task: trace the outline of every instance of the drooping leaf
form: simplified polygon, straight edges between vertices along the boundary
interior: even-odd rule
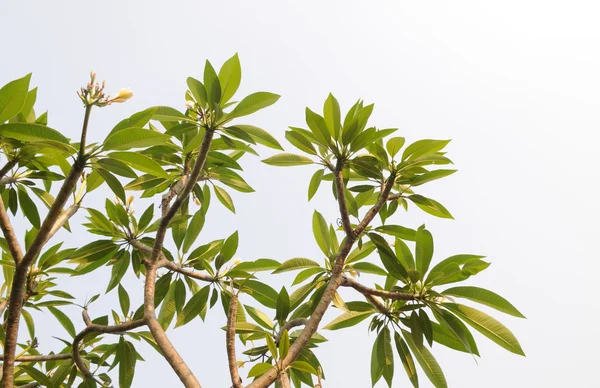
[[[453,287],[442,292],[442,294],[468,299],[488,306],[504,313],[525,319],[525,316],[521,313],[509,302],[498,294],[483,288],[471,286],[461,286],[459,287]]]
[[[410,333],[402,329],[404,339],[426,375],[436,388],[447,388],[447,383],[445,377],[441,368],[434,357],[428,349],[424,346],[420,347],[415,344]]]

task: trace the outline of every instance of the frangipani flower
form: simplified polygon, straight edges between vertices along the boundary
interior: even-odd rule
[[[109,100],[109,103],[121,103],[126,101],[132,97],[134,92],[127,88],[123,88],[119,90],[119,91],[114,97]]]

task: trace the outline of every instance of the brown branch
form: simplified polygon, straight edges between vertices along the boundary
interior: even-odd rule
[[[402,194],[398,194],[400,193],[396,194],[392,194],[388,195],[388,196],[387,200],[389,201],[396,200],[402,198]]]
[[[0,178],[4,178],[7,173],[17,164],[17,160],[9,160],[0,170]]]
[[[343,163],[340,159],[337,164],[334,173],[334,179],[337,196],[338,205],[343,227],[346,234],[347,238],[354,238],[354,232],[350,220],[346,202],[345,197],[345,187],[343,179]]]
[[[15,362],[37,362],[54,361],[71,359],[73,354],[67,353],[61,353],[59,354],[37,355],[26,355],[20,356],[15,358]],[[0,355],[0,362],[4,359],[3,355]]]
[[[352,279],[344,276],[340,285],[353,288],[362,294],[366,296],[367,295],[377,296],[388,299],[395,300],[414,300],[419,297],[419,294],[408,293],[400,292],[387,291],[370,288],[361,284]]]
[[[161,252],[158,262],[156,264],[157,268],[166,268],[171,271],[179,273],[198,280],[209,282],[213,282],[217,279],[213,276],[199,272],[191,268],[186,268],[181,265],[168,260],[168,258]],[[137,249],[144,254],[148,256],[152,255],[152,248],[146,245],[138,240],[130,240],[129,242],[133,247]]]
[[[151,255],[149,260],[145,262],[146,270],[146,277],[144,291],[144,316],[151,333],[156,341],[163,355],[182,382],[187,387],[199,388],[200,384],[193,373],[171,343],[156,317],[154,302],[156,274],[158,267],[157,262],[162,253],[163,244],[169,224],[185,200],[189,195],[197,182],[206,160],[214,133],[214,128],[207,128],[193,168],[185,185],[171,206],[169,207],[167,203],[163,203],[163,214],[156,235]]]
[[[235,339],[237,314],[238,298],[234,292],[230,300],[227,320],[226,341],[226,346],[229,368],[232,384],[232,388],[243,388],[242,380],[239,374],[237,363],[235,348]]]
[[[390,312],[380,300],[379,298],[370,294],[363,294],[365,298],[369,302],[374,306],[375,306],[378,311],[383,314],[386,314]]]
[[[289,376],[288,376],[286,371],[284,370],[280,372],[277,379],[280,388],[291,388]]]
[[[283,325],[279,331],[274,337],[274,342],[278,345],[280,341],[283,334],[283,332],[287,330],[289,333],[289,330],[295,327],[303,326],[307,324],[309,320],[308,318],[297,318],[289,321],[284,325]]]
[[[354,234],[353,238],[347,237],[339,252],[335,263],[333,267],[329,282],[324,292],[315,309],[311,315],[303,330],[291,346],[286,357],[282,362],[282,369],[285,369],[299,354],[308,343],[312,336],[317,330],[320,323],[324,315],[331,303],[337,289],[341,283],[343,274],[342,271],[344,264],[346,258],[352,248],[357,236],[361,234],[377,214],[386,201],[394,183],[395,177],[392,175],[386,180],[379,198],[377,202],[367,213],[363,219],[354,230]],[[266,388],[277,379],[278,373],[276,368],[272,368],[250,384],[245,388]]]
[[[80,207],[79,202],[70,206],[60,214],[56,221],[56,222],[49,233],[47,238],[46,243],[65,225],[72,216],[76,214]]]
[[[118,334],[138,328],[145,325],[145,321],[143,320],[130,321],[115,325],[107,326],[103,325],[93,324],[86,310],[83,310],[82,315],[87,327],[77,334],[73,341],[71,358],[72,357],[77,367],[86,378],[94,378],[92,373],[85,364],[79,352],[80,343],[86,335],[93,333],[114,334]]]
[[[23,253],[11,223],[3,201],[0,196],[0,227],[7,242],[8,247],[11,255],[14,261],[17,265],[22,261],[23,257]]]
[[[1,299],[0,302],[0,318],[1,318],[8,303],[8,300],[6,299]]]
[[[86,158],[81,151],[78,156],[56,197],[34,240],[21,261],[16,267],[13,280],[6,324],[4,351],[3,375],[2,388],[12,388],[14,384],[14,363],[21,312],[23,305],[28,269],[34,259],[38,256],[47,240],[50,233],[62,211],[64,206],[72,192],[85,168]],[[84,141],[88,123],[90,107],[87,107],[82,133],[82,140]]]

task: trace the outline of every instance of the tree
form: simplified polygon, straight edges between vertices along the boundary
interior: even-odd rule
[[[199,239],[213,194],[221,204],[234,213],[236,208],[225,187],[242,192],[254,191],[238,172],[241,158],[261,146],[284,151],[277,139],[259,127],[237,123],[239,119],[274,104],[280,96],[259,91],[232,103],[241,79],[240,62],[235,54],[217,72],[207,60],[202,81],[188,77],[185,114],[169,106],[154,106],[124,119],[111,130],[101,144],[87,144],[86,136],[91,109],[126,101],[133,93],[124,89],[111,99],[92,71],[90,82],[78,93],[85,110],[80,142],[74,142],[47,125],[47,114],[35,115],[36,88],[29,90],[30,74],[0,88],[0,142],[6,163],[1,169],[0,220],[3,276],[0,308],[3,324],[0,333],[4,349],[2,386],[94,387],[114,384],[107,372],[117,367],[119,387],[131,387],[137,360],[141,359],[131,341],[147,341],[163,356],[187,388],[201,385],[167,336],[166,331],[204,317],[220,303],[226,316],[225,336],[232,387],[303,386],[321,387],[323,371],[315,349],[325,338],[317,332],[328,309],[333,306],[341,313],[322,330],[346,329],[370,318],[369,330],[376,332],[370,369],[373,385],[383,377],[390,387],[395,371],[394,347],[413,386],[419,386],[415,360],[435,387],[446,387],[445,376],[430,350],[434,342],[478,357],[479,353],[469,326],[511,352],[524,355],[518,341],[504,325],[485,313],[456,301],[466,299],[517,317],[524,317],[509,302],[493,292],[473,286],[445,286],[464,281],[490,266],[481,255],[465,254],[454,255],[433,265],[433,237],[423,224],[416,229],[388,223],[400,207],[407,209],[410,203],[436,217],[453,218],[441,203],[417,193],[421,185],[453,174],[456,170],[437,167],[452,164],[443,150],[450,140],[419,140],[405,147],[405,138],[394,136],[396,129],[378,129],[367,124],[374,106],[357,101],[343,117],[338,102],[331,93],[324,103],[323,116],[306,108],[306,129],[291,127],[284,137],[303,154],[279,153],[262,161],[273,166],[317,165],[308,187],[309,201],[322,184],[330,182],[340,215],[336,226],[332,225],[316,210],[312,216],[313,234],[324,259],[293,258],[282,263],[268,258],[243,263],[233,259],[238,245],[238,233],[211,242]],[[60,289],[63,276],[88,276],[105,265],[111,267],[112,275],[105,293],[116,292],[122,312],[91,318],[87,310],[99,294],[81,304],[83,324],[65,314],[59,307],[81,301]],[[52,354],[38,354],[33,311],[48,310],[72,337]],[[71,247],[51,241],[57,230],[80,228],[100,237],[88,245]],[[69,225],[70,217],[82,210],[86,194],[105,184],[117,197],[102,204],[86,203],[87,224]],[[128,271],[144,279],[144,303],[136,308],[131,307],[129,293],[119,282]],[[292,285],[278,292],[258,276],[265,272],[277,273],[298,272]],[[141,192],[140,198],[161,197],[159,212],[153,203],[138,217],[126,192]],[[24,215],[32,227],[23,233],[13,230],[9,213]],[[370,287],[356,280],[359,273],[378,275],[381,283]],[[354,288],[360,300],[344,301],[337,292],[340,287]],[[246,346],[242,357],[236,349],[236,337]],[[244,363],[249,371],[243,380],[238,369]],[[29,333],[19,332],[21,318]]]

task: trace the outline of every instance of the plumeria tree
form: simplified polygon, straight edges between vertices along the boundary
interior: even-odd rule
[[[461,301],[476,302],[514,316],[523,317],[513,305],[493,292],[475,286],[455,286],[490,266],[481,255],[461,254],[434,261],[433,235],[423,226],[412,228],[394,223],[398,213],[413,205],[436,217],[453,218],[447,209],[435,200],[419,194],[420,186],[455,173],[444,150],[449,140],[420,140],[407,145],[394,129],[379,129],[368,122],[374,106],[358,101],[343,115],[335,96],[328,95],[321,114],[306,108],[306,129],[291,126],[284,136],[299,154],[278,153],[262,161],[271,166],[312,165],[316,170],[307,186],[309,201],[322,185],[330,185],[339,217],[328,221],[318,210],[311,215],[314,238],[323,255],[319,258],[261,259],[243,262],[233,259],[238,247],[238,232],[214,241],[205,241],[201,234],[213,198],[234,213],[236,208],[227,190],[254,191],[240,174],[242,158],[263,147],[284,151],[278,140],[261,128],[243,123],[246,116],[274,104],[280,96],[261,91],[232,102],[242,76],[237,54],[225,62],[218,73],[207,60],[202,79],[188,78],[184,112],[165,106],[152,107],[121,120],[100,144],[86,142],[90,111],[128,100],[133,94],[124,88],[111,98],[92,72],[90,82],[78,92],[84,109],[81,137],[75,142],[48,126],[46,114],[35,114],[36,88],[30,90],[30,74],[0,88],[0,141],[4,164],[0,171],[0,217],[3,281],[0,291],[0,341],[3,347],[2,387],[85,387],[132,386],[137,361],[143,360],[133,343],[143,340],[158,351],[186,387],[199,387],[203,375],[189,368],[166,332],[222,310],[228,363],[232,387],[323,387],[325,377],[317,347],[326,340],[320,330],[342,330],[370,319],[369,330],[375,332],[370,369],[373,386],[383,377],[390,388],[396,369],[403,369],[415,388],[419,383],[416,363],[435,387],[447,387],[445,377],[432,352],[437,345],[480,356],[470,327],[515,354],[524,354],[513,334],[496,319]],[[112,271],[107,288],[87,300],[64,291],[60,285],[65,276],[87,277],[106,266]],[[60,340],[54,352],[40,354],[35,330],[37,311],[49,311],[70,335]],[[121,280],[128,271],[144,281],[142,306],[133,306]],[[121,309],[92,317],[87,309],[103,293],[117,297]],[[97,237],[86,246],[52,239],[59,230],[85,230]],[[277,291],[260,275],[296,272],[293,283]],[[102,203],[85,202],[87,194],[105,185],[117,196]],[[142,198],[161,198],[159,207],[153,202],[139,214],[133,214],[133,193]],[[28,221],[28,230],[17,230],[10,219],[20,214]],[[81,317],[68,316],[60,307],[70,304],[81,307]],[[337,291],[342,287],[355,290],[355,300],[344,300]],[[85,212],[88,221],[79,226],[69,222],[77,212]],[[376,275],[376,284],[360,283],[358,274]],[[337,318],[323,323],[327,310],[338,310]]]

